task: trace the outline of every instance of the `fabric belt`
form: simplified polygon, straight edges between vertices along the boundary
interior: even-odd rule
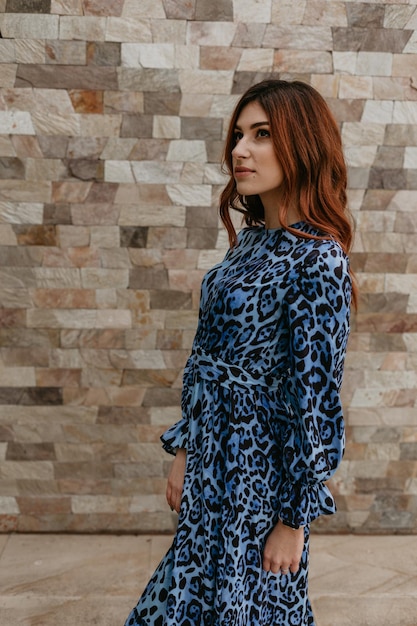
[[[194,356],[193,361],[196,375],[201,378],[212,381],[228,388],[235,384],[252,387],[261,387],[267,390],[278,389],[281,385],[284,378],[288,374],[280,372],[280,375],[272,375],[255,372],[250,372],[237,365],[228,363],[217,357],[204,351],[201,347],[197,346],[194,350]]]

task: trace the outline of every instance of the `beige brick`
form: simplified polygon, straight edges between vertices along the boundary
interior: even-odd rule
[[[339,86],[339,97],[343,99],[373,99],[373,82],[371,77],[366,76],[341,76]]]
[[[332,57],[330,52],[313,51],[291,50],[277,50],[274,56],[274,69],[283,72],[293,72],[330,73],[332,70]]]
[[[15,59],[17,63],[45,63],[45,43],[43,40],[29,39],[15,39]]]
[[[2,19],[2,37],[9,39],[58,39],[59,19],[57,15],[29,14],[15,13],[5,13]]]
[[[152,43],[152,33],[149,19],[143,19],[132,16],[127,17],[108,17],[107,20],[105,37],[106,41],[121,42],[131,42],[136,44],[139,41],[143,43]]]
[[[176,116],[162,116],[155,115],[153,121],[153,137],[157,138],[161,138],[178,139],[181,135],[181,121],[180,117]]]
[[[268,71],[272,70],[274,55],[273,49],[261,49],[259,50],[243,49],[237,69],[237,71]]]
[[[187,25],[187,41],[183,43],[201,46],[209,45],[210,46],[229,46],[231,45],[236,32],[236,24],[228,22],[222,22],[218,23],[212,22],[189,22]]]
[[[122,16],[127,18],[134,17],[143,17],[165,19],[165,13],[162,0],[144,0],[139,3],[134,0],[125,0],[123,7]]]
[[[105,39],[106,25],[106,18],[94,16],[87,16],[64,16],[60,17],[59,39],[68,40],[102,41]]]
[[[306,10],[307,0],[301,0],[295,4],[292,0],[272,0],[271,22],[274,24],[283,25],[288,25],[290,24],[297,25],[301,24]]]
[[[233,14],[235,22],[243,22],[252,23],[254,22],[269,23],[271,19],[271,12],[272,0],[254,0],[254,2],[248,2],[236,0],[233,0]]]
[[[65,15],[69,15],[73,16],[76,15],[82,15],[83,11],[82,0],[51,0],[51,13],[54,14]]]

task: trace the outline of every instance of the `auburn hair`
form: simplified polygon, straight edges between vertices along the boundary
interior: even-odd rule
[[[235,132],[237,121],[243,109],[251,102],[258,102],[265,111],[269,123],[274,150],[283,172],[283,188],[282,201],[277,208],[279,220],[284,229],[307,238],[315,237],[291,227],[288,223],[288,214],[291,206],[297,206],[300,220],[308,222],[322,232],[324,237],[331,237],[338,241],[345,253],[349,254],[353,241],[353,221],[347,205],[347,171],[339,128],[324,98],[311,86],[300,81],[288,81],[271,79],[260,82],[248,89],[238,102],[232,115],[226,139],[222,162],[223,169],[230,177],[220,197],[220,216],[228,232],[230,245],[235,246],[237,237],[230,213],[230,208],[242,212],[245,225],[264,224],[264,209],[259,195],[243,196],[238,193],[233,173],[232,152],[235,146]],[[352,274],[352,300],[355,307],[357,302],[357,288]]]

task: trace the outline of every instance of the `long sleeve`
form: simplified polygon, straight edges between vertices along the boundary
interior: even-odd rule
[[[193,354],[191,354],[187,361],[184,369],[181,401],[182,419],[169,428],[161,437],[162,445],[166,452],[175,455],[178,448],[187,448],[188,428],[189,419],[188,415],[191,405],[192,385],[194,376],[193,359]]]
[[[285,479],[280,495],[281,507],[280,516],[284,523],[296,528],[310,522],[322,514],[332,514],[335,510],[334,500],[324,482],[334,474],[342,458],[344,450],[344,425],[340,394],[345,353],[349,330],[349,316],[351,293],[351,284],[346,256],[336,244],[327,241],[325,245],[315,247],[309,255],[307,261],[287,292],[291,376],[288,381],[286,392],[290,417],[290,425],[283,452]]]

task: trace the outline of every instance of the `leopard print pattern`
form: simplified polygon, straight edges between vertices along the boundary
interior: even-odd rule
[[[184,417],[161,437],[165,449],[173,454],[179,446],[187,449],[187,466],[177,531],[171,548],[154,573],[138,603],[126,621],[125,626],[315,626],[308,593],[309,524],[318,516],[335,512],[334,500],[325,483],[334,473],[342,458],[344,447],[344,431],[340,392],[349,326],[351,287],[347,258],[337,243],[330,238],[308,239],[281,229],[269,231],[259,226],[241,230],[237,246],[229,251],[223,261],[208,272],[203,280],[198,326],[192,352],[184,371],[182,405]],[[279,518],[292,527],[304,526],[305,545],[299,570],[296,574],[278,575],[262,570],[262,557],[265,541]],[[321,234],[303,221],[294,227],[317,236]]]

